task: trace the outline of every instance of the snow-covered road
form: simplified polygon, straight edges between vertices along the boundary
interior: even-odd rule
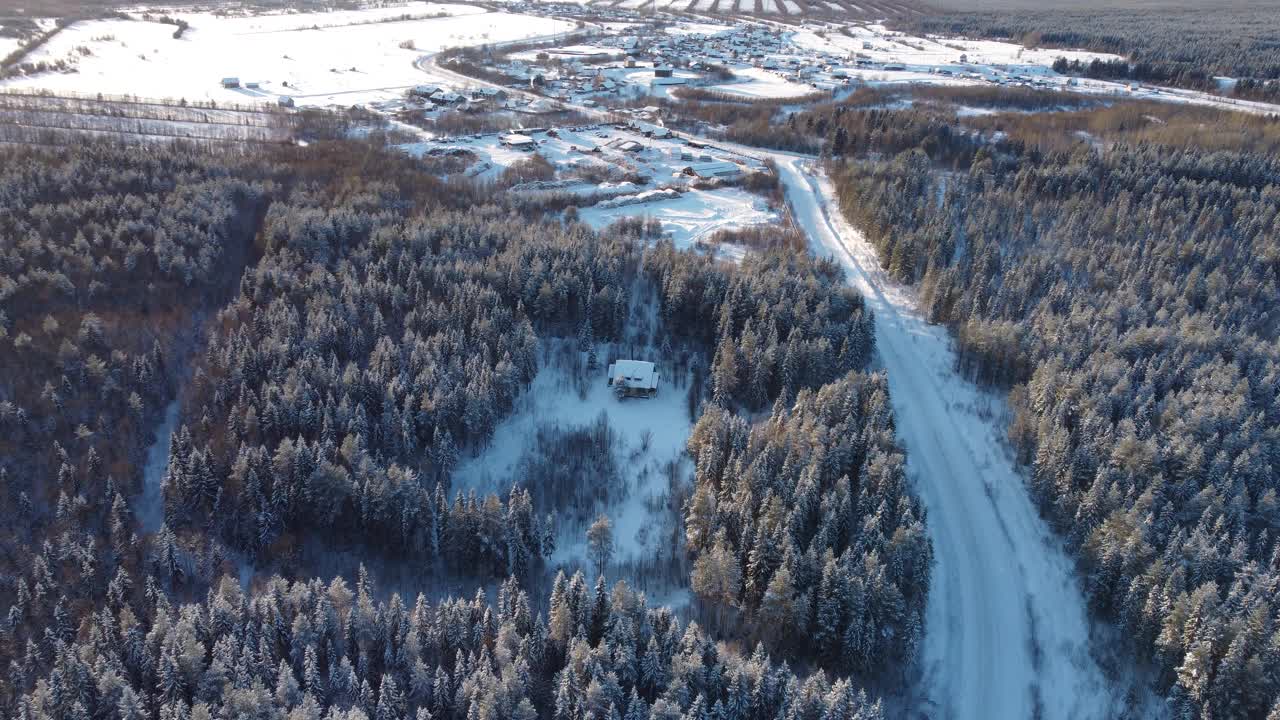
[[[951,345],[944,328],[928,325],[917,311],[914,296],[881,272],[871,245],[840,216],[829,180],[800,157],[774,155],[795,218],[809,237],[815,252],[835,256],[874,311],[879,356],[888,375],[899,435],[908,452],[908,467],[925,507],[936,559],[922,651],[924,707],[918,708],[921,716],[960,720],[1085,719],[1109,717],[1120,702],[1089,653],[1089,621],[1071,563],[1036,511],[1017,472],[1000,445],[1001,421],[980,418],[977,409],[990,401],[954,371]]]

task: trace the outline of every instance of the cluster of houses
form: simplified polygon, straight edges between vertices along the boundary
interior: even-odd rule
[[[643,31],[630,35],[616,35],[595,39],[593,46],[578,46],[538,53],[538,59],[512,59],[495,64],[490,69],[507,77],[511,88],[531,88],[549,97],[591,104],[632,92],[655,92],[658,87],[688,84],[713,85],[725,82],[724,70],[749,65],[824,89],[835,89],[850,82],[847,74],[835,74],[835,69],[849,62],[851,58],[830,53],[803,50],[785,41],[782,32],[757,26],[726,27],[721,33],[674,35]]]
[[[441,107],[455,106],[471,100],[480,100],[485,98],[478,88],[470,97],[446,88],[435,85],[424,84],[415,86],[408,91],[408,96],[412,99],[416,99],[424,104],[424,109],[431,110]]]

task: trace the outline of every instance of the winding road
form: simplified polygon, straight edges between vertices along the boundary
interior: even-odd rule
[[[888,377],[899,436],[908,453],[908,470],[925,506],[936,559],[922,650],[924,717],[963,720],[1016,720],[1034,718],[1084,720],[1113,716],[1121,701],[1089,653],[1089,623],[1072,564],[1033,506],[1023,483],[1001,445],[1001,421],[981,418],[978,410],[993,403],[954,371],[954,358],[945,329],[926,323],[916,308],[914,296],[882,273],[870,244],[839,215],[831,183],[805,159],[773,153],[793,214],[818,254],[835,256],[874,312],[878,354]]]
[[[953,351],[945,329],[926,322],[917,310],[915,296],[881,271],[873,247],[839,215],[832,186],[809,157],[715,141],[709,145],[758,160],[774,160],[795,221],[808,236],[814,253],[836,257],[875,314],[877,353],[888,377],[898,433],[908,453],[908,469],[928,514],[926,524],[934,546],[935,562],[921,653],[923,676],[912,710],[921,717],[942,720],[1091,720],[1118,716],[1124,704],[1116,685],[1104,676],[1090,652],[1090,622],[1071,561],[1039,515],[1002,444],[1004,423],[982,411],[999,404],[955,372]],[[477,85],[492,85],[442,69],[432,54],[418,59],[419,69]],[[605,111],[565,104],[565,108],[605,121]]]

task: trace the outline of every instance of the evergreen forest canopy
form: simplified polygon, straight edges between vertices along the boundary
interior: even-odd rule
[[[485,718],[878,718],[881,708],[857,689],[863,678],[901,677],[915,654],[931,556],[917,502],[906,489],[882,376],[863,374],[873,348],[871,317],[831,262],[813,260],[787,242],[732,265],[656,242],[644,223],[624,223],[600,233],[527,207],[509,208],[483,187],[443,183],[418,161],[365,144],[342,142],[242,156],[166,146],[145,154],[103,143],[60,149],[4,149],[0,173],[0,397],[0,502],[13,509],[0,548],[0,715],[16,718],[376,717]],[[548,592],[530,596],[556,543],[556,518],[536,481],[501,497],[452,494],[449,474],[464,454],[484,447],[537,372],[543,338],[576,338],[594,358],[597,344],[624,340],[676,347],[693,358],[690,410],[703,416],[694,487],[704,495],[734,486],[760,488],[761,476],[722,441],[759,435],[762,455],[786,466],[759,498],[722,496],[710,516],[712,544],[689,542],[688,572],[704,621],[685,623],[620,584],[560,576]],[[355,547],[375,564],[412,562],[429,578],[502,588],[495,598],[451,599],[430,581],[410,593],[380,592],[362,566],[344,578],[321,573],[307,548]],[[175,401],[177,417],[167,464],[146,468],[152,436]],[[765,630],[775,618],[827,633],[819,650]],[[768,549],[752,541],[757,523],[783,542]],[[781,498],[794,498],[809,511],[778,517]],[[634,320],[656,306],[657,325]]]
[[[1280,160],[1277,121],[1165,106],[1137,106],[1029,117],[1009,115],[965,121],[932,111],[897,112],[839,107],[802,118],[799,126],[821,127],[829,148],[841,137],[846,157],[830,164],[844,214],[866,233],[891,275],[917,286],[929,319],[948,325],[956,337],[959,368],[978,382],[1010,390],[1012,443],[1043,513],[1076,550],[1091,604],[1118,623],[1140,657],[1153,659],[1178,717],[1257,718],[1280,712],[1280,637],[1276,601],[1280,572],[1280,430],[1280,345],[1276,313],[1280,287]]]

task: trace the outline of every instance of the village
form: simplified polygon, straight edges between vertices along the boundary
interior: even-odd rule
[[[647,98],[679,99],[694,97],[746,102],[763,101],[803,104],[846,97],[859,87],[904,85],[999,86],[1130,95],[1157,95],[1160,89],[1085,80],[1060,75],[1051,68],[1057,59],[1086,62],[1111,56],[1079,51],[1029,50],[1009,43],[907,37],[879,25],[813,21],[787,27],[763,21],[723,24],[713,18],[636,20],[594,23],[563,37],[515,47],[489,46],[435,56],[421,66],[429,72],[436,67],[449,77],[441,82],[415,85],[401,97],[369,105],[373,110],[420,114],[409,119],[435,119],[444,113],[542,115],[571,110],[595,114],[629,108]],[[537,4],[523,4],[522,11],[537,12]]]

